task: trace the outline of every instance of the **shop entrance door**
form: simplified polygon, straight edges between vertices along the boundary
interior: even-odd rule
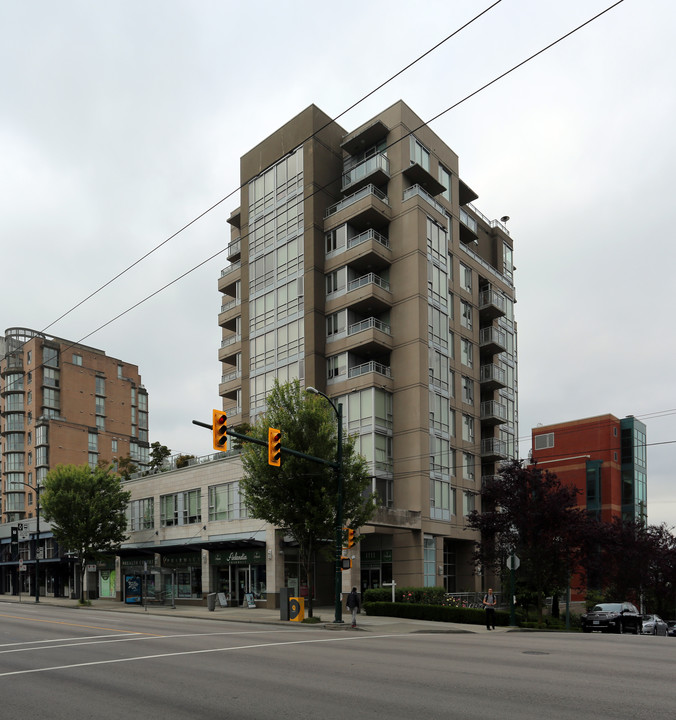
[[[362,592],[367,589],[377,589],[381,587],[381,572],[380,568],[362,568],[361,573],[361,588]]]
[[[242,606],[245,601],[244,594],[250,592],[250,573],[248,567],[237,567],[237,602],[238,606]]]

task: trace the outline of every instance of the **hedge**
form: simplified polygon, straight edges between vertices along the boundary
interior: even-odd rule
[[[363,608],[367,615],[380,616],[387,616],[414,619],[481,625],[485,625],[485,611],[477,609],[436,605],[415,604],[406,602],[391,602],[391,591],[389,602],[365,600],[363,604]],[[509,612],[495,611],[495,625],[509,626]],[[379,591],[366,591],[370,593]]]

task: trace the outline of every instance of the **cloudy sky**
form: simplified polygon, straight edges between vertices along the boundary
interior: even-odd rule
[[[337,5],[307,0],[248,3],[207,0],[122,0],[113,3],[67,0],[0,0],[0,236],[1,240],[0,329],[20,325],[86,343],[138,365],[150,395],[151,436],[177,452],[210,453],[209,433],[190,424],[219,406],[219,277],[229,236],[228,215],[238,204],[237,195],[220,202],[238,187],[239,157],[312,102],[334,117],[488,6],[494,0],[345,0]],[[431,124],[433,129],[459,154],[461,177],[481,195],[475,205],[490,219],[507,215],[515,246],[519,334],[520,450],[527,455],[533,426],[607,413],[638,416],[648,425],[649,522],[676,525],[676,494],[673,483],[676,448],[674,243],[673,232],[676,94],[676,5],[668,0],[626,0],[600,18]],[[613,0],[502,0],[482,18],[339,120],[349,131],[401,98],[426,121],[611,5]],[[216,207],[79,308],[52,325],[66,311],[212,206]],[[91,332],[204,261],[201,267],[96,333]]]

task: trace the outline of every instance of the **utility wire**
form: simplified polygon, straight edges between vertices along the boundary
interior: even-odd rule
[[[245,184],[241,184],[179,229],[128,266],[61,315],[42,330],[44,332],[92,298],[173,239],[196,223],[242,189]],[[303,144],[314,137],[323,130],[387,85],[469,26],[503,1],[497,0],[496,1],[443,39],[351,105],[302,141]]]
[[[457,107],[532,60],[597,19],[624,1],[620,0],[538,51],[473,92],[463,98],[412,130],[401,138],[393,142],[388,148],[392,147],[414,133]],[[227,251],[227,247],[218,251],[165,285],[139,301],[110,320],[84,336],[81,340],[88,338],[137,307],[201,267],[216,257]],[[301,204],[330,185],[330,182],[323,186],[316,189],[312,193],[302,196],[297,205]],[[252,231],[241,237],[240,241],[246,239]]]

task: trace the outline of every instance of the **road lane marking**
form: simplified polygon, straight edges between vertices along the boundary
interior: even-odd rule
[[[292,630],[264,631],[248,631],[187,634],[165,635],[144,635],[140,633],[135,637],[103,636],[95,636],[80,638],[65,638],[57,640],[31,641],[24,643],[13,643],[0,646],[0,655],[21,652],[58,649],[81,646],[91,646],[103,644],[118,643],[134,641],[147,641],[180,638],[187,638],[211,636],[286,633],[296,632]],[[34,644],[42,643],[63,643],[34,647]],[[18,645],[33,645],[33,647],[12,647]]]
[[[61,621],[37,619],[38,618],[30,618],[26,616],[18,616],[3,614],[0,613],[0,618],[5,618],[23,620],[27,622],[50,624],[54,624],[75,627],[80,627],[90,629],[104,630],[122,633],[138,634],[142,631],[121,630],[116,628],[96,626]],[[148,635],[154,635],[150,633],[141,633]]]
[[[373,635],[324,638],[326,639],[302,640],[283,642],[265,643],[233,647],[207,649],[166,653],[128,658],[123,658],[38,668],[0,673],[0,678],[13,676],[68,669],[80,668],[128,662],[211,653],[284,646],[319,643],[354,641],[389,638],[419,638],[421,634],[390,634],[386,635]]]

